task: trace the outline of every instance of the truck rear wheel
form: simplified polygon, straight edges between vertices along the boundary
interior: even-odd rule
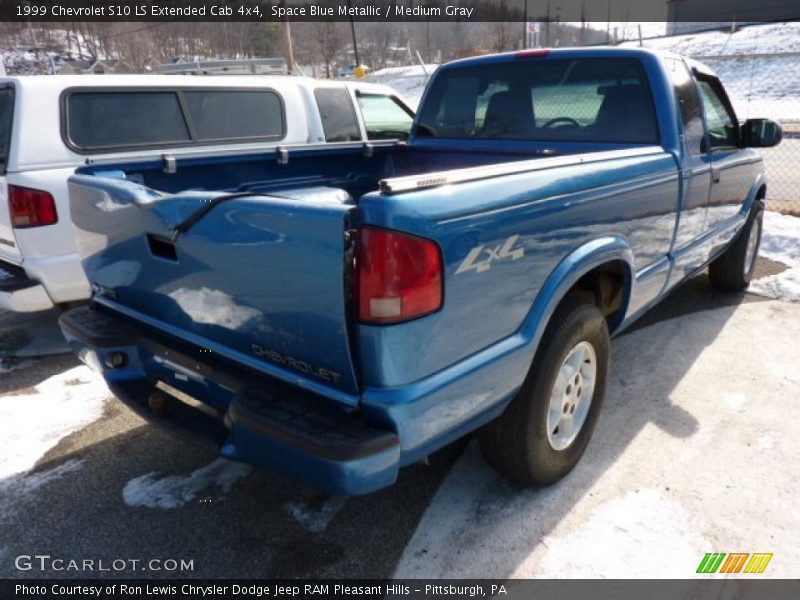
[[[711,283],[715,288],[725,291],[737,292],[746,289],[749,285],[754,272],[761,240],[764,213],[763,204],[759,201],[753,208],[745,225],[733,243],[718,257],[709,264],[709,276]]]
[[[605,397],[610,354],[610,341],[606,320],[595,305],[580,298],[567,297],[558,308],[546,330],[532,365],[520,390],[500,417],[485,427],[480,434],[480,446],[485,459],[498,470],[525,485],[550,485],[566,475],[579,461],[589,441]]]

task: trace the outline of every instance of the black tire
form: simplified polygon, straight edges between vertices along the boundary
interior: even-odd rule
[[[543,486],[554,483],[571,471],[583,455],[594,428],[606,394],[607,375],[610,364],[610,338],[605,318],[595,305],[580,298],[570,296],[563,301],[554,314],[546,330],[532,365],[520,390],[500,417],[483,428],[479,436],[480,447],[487,462],[496,469],[522,484]],[[547,428],[550,399],[559,371],[572,350],[582,342],[588,342],[594,349],[596,364],[595,385],[585,420],[574,440],[563,449],[557,450],[550,443]]]
[[[712,261],[709,266],[709,276],[712,286],[722,291],[737,292],[743,291],[749,286],[756,266],[763,225],[764,208],[762,201],[757,201],[751,212],[745,225],[731,244],[723,253]],[[751,232],[756,235],[754,253],[748,263],[748,246],[751,239]]]

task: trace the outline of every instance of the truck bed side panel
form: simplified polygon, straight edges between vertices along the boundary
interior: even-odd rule
[[[359,366],[366,386],[378,387],[403,385],[422,379],[501,341],[519,330],[546,279],[570,252],[593,240],[616,235],[627,241],[634,253],[634,274],[643,274],[665,259],[670,249],[678,210],[679,184],[676,163],[671,155],[665,152],[653,155],[564,167],[389,196],[369,195],[360,200],[362,222],[409,232],[435,239],[442,247],[445,263],[445,303],[441,312],[413,322],[390,327],[358,326]],[[661,291],[667,275],[666,267],[643,294],[652,298]],[[636,297],[639,304],[646,302],[647,297]],[[519,384],[524,376],[524,369],[518,375]]]

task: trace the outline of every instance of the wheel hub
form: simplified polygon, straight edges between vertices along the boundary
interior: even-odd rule
[[[564,450],[574,442],[585,423],[594,393],[597,370],[597,361],[594,347],[589,342],[583,341],[574,346],[568,353],[559,370],[551,394],[547,425],[548,440],[553,450]]]

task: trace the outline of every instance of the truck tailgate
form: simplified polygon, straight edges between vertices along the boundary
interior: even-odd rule
[[[344,404],[356,404],[358,390],[349,348],[345,276],[346,235],[353,205],[342,198],[341,190],[322,189],[317,193],[290,192],[273,195],[238,196],[211,208],[187,230],[174,237],[174,228],[208,206],[209,201],[222,193],[202,192],[165,195],[127,180],[77,174],[70,179],[70,202],[77,243],[87,276],[100,303],[205,348],[203,352],[216,353],[312,391],[324,390]]]

